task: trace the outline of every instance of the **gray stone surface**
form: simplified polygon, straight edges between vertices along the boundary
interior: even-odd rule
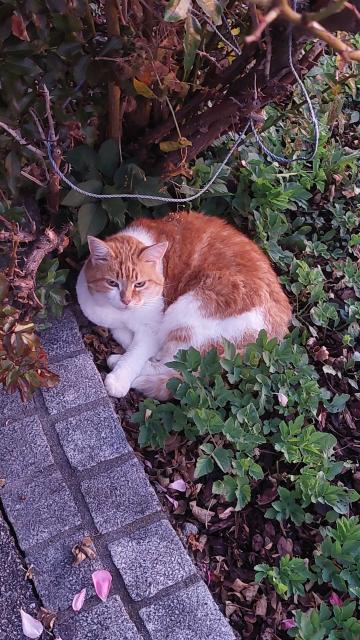
[[[7,482],[19,479],[34,472],[39,471],[45,467],[53,463],[53,459],[43,431],[41,423],[38,417],[34,416],[12,423],[0,426],[0,477],[5,478]]]
[[[13,420],[19,417],[25,416],[27,411],[31,411],[34,410],[34,404],[32,400],[25,404],[21,401],[19,393],[17,392],[14,394],[8,394],[0,384],[0,425],[6,424],[8,420]]]
[[[139,600],[152,596],[162,589],[172,585],[195,573],[195,567],[189,558],[169,522],[164,520],[145,527],[109,545],[111,555],[125,582],[127,589],[134,600]]]
[[[160,504],[153,489],[150,485],[139,462],[134,458],[120,467],[104,473],[98,474],[93,478],[82,483],[81,487],[97,527],[101,533],[105,533],[130,523],[148,514],[161,510]]]
[[[141,610],[140,613],[153,640],[236,640],[233,632],[218,608],[205,585],[201,582]]]
[[[104,406],[98,409],[84,412],[67,420],[57,423],[56,427],[62,446],[71,465],[76,469],[81,470],[131,451],[110,402]]]
[[[20,608],[22,608],[31,615],[36,615],[36,611],[39,604],[36,599],[32,590],[30,582],[25,580],[25,569],[16,548],[10,532],[0,513],[0,640],[19,640],[24,638],[21,628]]]
[[[1,490],[0,495],[9,518],[14,526],[21,548],[26,549],[53,536],[58,533],[81,523],[80,516],[70,493],[61,477],[60,473],[56,472],[48,477],[39,477],[29,482],[20,482],[7,485]]]
[[[44,398],[48,410],[51,415],[55,415],[65,410],[76,407],[82,404],[107,396],[107,394],[102,382],[101,377],[94,364],[90,356],[85,354],[70,358],[59,364],[52,365],[52,370],[60,376],[60,382],[56,387],[42,391]]]
[[[50,327],[39,334],[42,343],[47,353],[50,360],[55,357],[63,356],[74,351],[84,350],[84,344],[76,321],[72,313],[69,309],[66,309],[62,318],[58,319],[53,319]]]
[[[67,536],[60,541],[50,543],[44,547],[32,549],[27,556],[27,563],[33,567],[33,576],[36,588],[46,608],[54,610],[64,610],[71,606],[74,595],[86,586],[87,592],[87,598],[95,594],[91,578],[92,572],[98,569],[104,568],[99,558],[85,560],[75,567],[73,563],[74,557],[71,550],[75,545],[80,543],[87,532],[81,532]]]
[[[60,624],[57,631],[63,640],[141,640],[141,638],[126,612],[119,597],[115,596],[110,598],[106,603],[102,603],[88,611],[82,609],[78,615],[65,623]]]

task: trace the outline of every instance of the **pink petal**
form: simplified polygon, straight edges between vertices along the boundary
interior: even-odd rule
[[[105,570],[99,570],[92,573],[92,578],[96,593],[100,599],[104,602],[107,600],[110,590],[112,581],[112,577],[109,571]]]
[[[85,600],[86,594],[86,588],[83,588],[80,592],[75,595],[72,602],[72,607],[75,612],[76,612],[80,611],[83,606]]]
[[[281,625],[282,629],[285,630],[287,630],[296,627],[296,622],[292,619],[284,619],[286,620],[282,620]]]
[[[168,488],[171,489],[181,492],[185,492],[186,490],[186,484],[183,479],[180,479],[173,482],[168,485]]]
[[[335,606],[341,606],[343,605],[343,601],[342,600],[336,593],[332,592],[329,599],[330,604],[331,604]]]
[[[44,629],[42,623],[31,616],[21,609],[20,610],[22,625],[23,634],[28,638],[35,639],[39,638],[41,636]]]
[[[280,391],[278,394],[278,399],[279,403],[283,406],[287,406],[288,402],[288,397],[282,393]]]

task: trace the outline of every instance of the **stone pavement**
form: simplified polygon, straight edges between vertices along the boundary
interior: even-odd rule
[[[43,606],[58,613],[56,632],[64,640],[234,640],[234,635],[167,519],[142,467],[127,442],[91,356],[86,352],[74,316],[68,310],[63,320],[55,323],[43,337],[53,368],[60,375],[60,383],[56,388],[38,393],[25,408],[17,398],[0,391],[0,478],[5,478],[6,484],[0,491],[1,501],[28,564],[33,566],[34,583]],[[109,570],[113,577],[112,589],[106,604],[98,599],[91,584],[91,573],[100,567]],[[97,557],[73,567],[71,548],[89,534],[96,548]],[[72,597],[84,587],[88,588],[84,608],[77,614],[71,610]]]
[[[34,614],[37,608],[38,603],[29,581],[25,580],[26,569],[22,563],[22,560],[16,548],[10,531],[0,512],[0,640],[19,640],[22,636],[21,628],[20,607],[28,612]]]

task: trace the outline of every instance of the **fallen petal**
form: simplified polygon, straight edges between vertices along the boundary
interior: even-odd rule
[[[278,394],[278,399],[279,403],[283,406],[287,406],[288,402],[288,397],[282,393],[280,391]]]
[[[104,602],[106,601],[110,591],[112,581],[112,577],[109,571],[105,570],[99,570],[92,573],[92,578],[96,593],[100,599]]]
[[[341,606],[343,605],[343,601],[342,600],[336,593],[332,592],[329,599],[330,604],[331,604],[335,606]]]
[[[80,611],[83,606],[85,600],[86,594],[86,588],[83,588],[80,592],[75,595],[72,602],[72,607],[75,612],[76,612]]]
[[[20,609],[23,633],[27,638],[36,639],[40,637],[44,629],[42,623],[34,618],[30,615],[26,613],[23,609]]]
[[[185,492],[186,490],[186,484],[183,479],[180,479],[173,482],[168,485],[168,488],[171,489],[181,492]]]
[[[296,627],[296,623],[295,620],[291,619],[286,619],[281,622],[281,627],[283,630],[287,630]]]

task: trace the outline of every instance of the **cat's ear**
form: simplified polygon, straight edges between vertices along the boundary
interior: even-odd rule
[[[97,238],[92,236],[87,237],[89,249],[91,257],[94,262],[105,262],[111,255],[111,251],[107,244],[103,241]]]
[[[145,248],[141,253],[141,258],[146,262],[153,262],[157,263],[161,261],[168,247],[168,242],[164,242],[158,243],[151,246]]]

